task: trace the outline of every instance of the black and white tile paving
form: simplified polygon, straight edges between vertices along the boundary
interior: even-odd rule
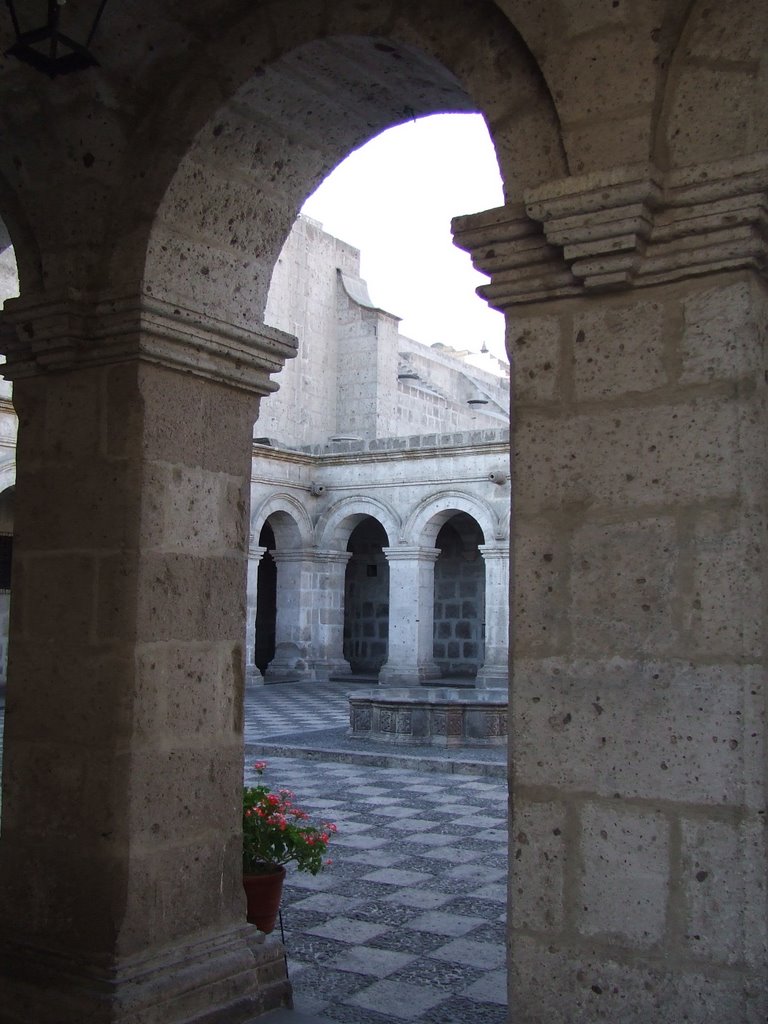
[[[504,778],[452,773],[449,755],[444,772],[343,763],[286,756],[269,756],[264,778],[271,786],[292,788],[298,803],[316,815],[337,822],[339,832],[331,846],[332,864],[316,877],[289,871],[283,903],[283,925],[296,1010],[318,1022],[360,1024],[503,1024],[506,1020],[505,922],[507,866],[506,785]],[[282,735],[281,751],[291,746],[279,719],[291,711],[266,706],[293,700],[298,686],[305,692],[301,713],[308,716],[302,730],[327,730],[334,703],[346,714],[345,690],[338,695],[315,684],[292,684],[251,691],[250,738]],[[296,740],[311,746],[311,737],[296,730]],[[255,778],[246,759],[246,782]]]

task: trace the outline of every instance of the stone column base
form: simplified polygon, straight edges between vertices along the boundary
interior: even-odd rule
[[[436,680],[441,678],[440,670],[436,664],[417,666],[390,666],[386,664],[380,669],[378,682],[380,686],[418,686],[431,680]]]
[[[476,688],[508,689],[509,681],[509,675],[508,666],[481,666],[478,671],[475,682]]]
[[[350,665],[345,659],[328,659],[313,662],[314,678],[320,682],[326,682],[331,679],[336,680],[352,680],[352,674]]]
[[[6,947],[1,952],[3,1004],[0,1010],[0,1024],[81,1024],[85,1020],[97,1024],[244,1024],[273,1008],[292,1005],[292,992],[285,965],[284,948],[277,938],[264,936],[253,926],[243,925],[199,942],[177,945],[150,956],[128,958],[109,965],[58,956],[45,951]]]
[[[254,665],[246,666],[245,682],[247,687],[252,686],[263,686],[265,681],[262,673],[258,667]]]

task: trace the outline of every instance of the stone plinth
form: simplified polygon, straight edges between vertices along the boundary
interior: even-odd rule
[[[498,746],[506,744],[508,695],[506,690],[439,687],[392,687],[384,690],[380,688],[349,694],[350,718],[350,735],[396,744]]]

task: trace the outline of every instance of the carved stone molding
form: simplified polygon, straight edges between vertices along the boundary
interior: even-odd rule
[[[20,298],[7,301],[0,322],[0,348],[8,358],[2,374],[12,380],[47,373],[124,362],[137,359],[182,371],[262,395],[278,389],[268,376],[279,371],[287,358],[295,356],[298,342],[292,336],[263,324],[254,330],[237,327],[201,313],[145,295],[109,298],[95,298],[74,293],[52,296]]]
[[[753,157],[673,171],[665,175],[650,165],[634,165],[548,183],[525,193],[524,202],[453,220],[455,243],[471,253],[475,266],[492,278],[479,292],[493,307],[499,308],[604,290],[645,286],[719,271],[750,268],[764,273],[768,264],[768,153]]]

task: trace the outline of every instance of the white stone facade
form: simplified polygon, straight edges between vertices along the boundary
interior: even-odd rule
[[[251,496],[251,559],[259,562],[249,567],[247,666],[249,679],[291,678],[324,679],[349,673],[351,666],[388,684],[416,683],[448,674],[477,677],[480,683],[507,685],[509,499],[508,367],[488,355],[473,355],[490,368],[485,370],[447,347],[427,347],[397,334],[397,318],[375,307],[359,274],[359,253],[306,218],[299,218],[279,258],[267,304],[267,321],[297,336],[299,352],[280,375],[280,390],[262,403],[254,451]],[[274,656],[259,651],[258,581],[268,573],[270,558],[277,562],[277,583],[268,584],[276,606]],[[365,522],[378,525],[381,534],[364,559],[352,554],[352,531]],[[454,518],[460,528],[455,557],[436,546],[440,528]],[[264,552],[262,531],[269,523],[275,548]],[[466,536],[467,517],[474,525],[475,536]]]

